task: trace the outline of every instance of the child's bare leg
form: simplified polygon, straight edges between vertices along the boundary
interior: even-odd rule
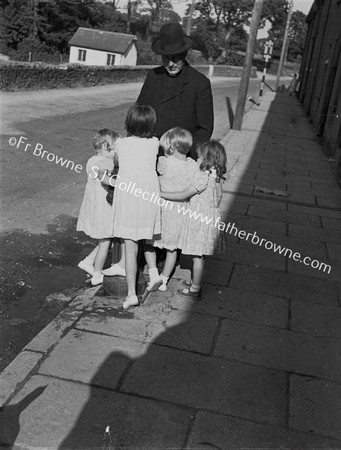
[[[110,239],[101,239],[99,242],[98,249],[94,262],[94,266],[95,272],[99,271],[100,272],[104,266],[105,262],[108,252],[110,244]]]
[[[92,276],[93,276],[94,272],[94,263],[99,247],[99,245],[97,245],[91,252],[88,256],[86,256],[83,260],[79,262],[78,267],[83,270],[85,271]]]
[[[116,263],[112,263],[111,267],[108,268],[102,271],[103,274],[107,276],[118,276],[116,275],[122,276],[126,276],[125,265],[125,243],[123,239],[121,239],[120,242],[120,260]]]
[[[85,259],[87,259],[93,263],[94,263],[99,247],[99,245],[97,245],[92,251]]]
[[[117,263],[121,268],[125,269],[125,265],[126,253],[125,244],[124,240],[121,240],[120,249],[121,250],[120,255],[120,259],[118,263]]]
[[[95,257],[94,264],[94,271],[91,280],[92,285],[96,285],[102,283],[103,281],[103,276],[101,272],[103,268],[108,252],[111,240],[109,239],[100,239],[99,242],[97,253]]]
[[[148,268],[150,279],[147,288],[148,291],[153,291],[157,289],[162,283],[161,278],[158,272],[158,270],[156,266],[156,254],[154,246],[150,244],[144,243],[144,253]]]
[[[136,295],[136,285],[137,265],[137,261],[138,245],[137,241],[130,240],[126,239],[125,242],[126,255],[125,260],[125,265],[126,275],[128,290],[128,296],[123,304],[123,308],[126,309],[130,306],[135,306],[139,304],[138,299]]]
[[[166,257],[164,267],[161,276],[162,284],[159,288],[160,291],[166,291],[166,287],[169,277],[173,270],[176,264],[177,256],[177,251],[176,249],[174,250],[167,250],[166,255]]]
[[[205,260],[203,256],[201,257],[193,257],[193,267],[192,280],[192,284],[190,288],[190,291],[195,292],[197,292],[201,290],[201,286],[204,270],[205,264]]]

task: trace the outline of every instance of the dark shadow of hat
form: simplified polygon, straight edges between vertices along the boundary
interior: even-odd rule
[[[181,25],[178,23],[167,23],[162,26],[160,30],[160,35],[153,42],[151,46],[152,51],[157,54],[162,55],[173,55],[185,52],[192,47],[193,41],[191,37],[184,34]]]

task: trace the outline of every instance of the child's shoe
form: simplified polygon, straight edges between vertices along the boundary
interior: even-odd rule
[[[108,268],[104,270],[102,270],[102,274],[106,276],[121,276],[126,277],[126,273],[125,269],[121,267],[117,264],[112,264],[111,267]]]
[[[150,278],[150,280],[148,284],[146,289],[150,292],[155,291],[163,284],[163,282],[160,276],[156,277]]]
[[[197,291],[191,291],[191,289],[189,288],[184,288],[186,289],[181,289],[177,290],[177,294],[182,297],[187,298],[198,301],[201,300],[201,290]]]
[[[167,277],[162,274],[161,273],[160,277],[162,281],[162,283],[158,288],[159,291],[165,292],[167,289],[167,285],[169,277]]]
[[[103,283],[103,278],[105,277],[101,274],[102,273],[98,274],[97,273],[93,275],[90,281],[91,281],[92,286],[95,286]]]
[[[129,297],[128,298],[127,296],[123,304],[123,309],[128,309],[130,307],[134,307],[139,305],[139,301],[137,296],[135,295]]]
[[[78,267],[82,270],[83,270],[92,276],[93,276],[94,272],[94,268],[92,264],[89,262],[87,258],[86,258],[79,262]]]

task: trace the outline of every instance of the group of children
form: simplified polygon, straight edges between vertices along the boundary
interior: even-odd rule
[[[187,156],[192,145],[192,135],[186,130],[178,127],[170,129],[159,140],[153,135],[157,118],[152,106],[136,105],[129,109],[125,123],[127,137],[121,138],[117,133],[107,129],[100,130],[92,141],[97,154],[90,158],[86,166],[88,179],[76,229],[98,240],[98,246],[77,266],[92,275],[91,282],[94,286],[103,282],[103,275],[126,275],[128,294],[122,305],[124,309],[139,305],[136,289],[138,242],[143,240],[145,258],[148,266],[150,279],[147,288],[147,292],[155,290],[166,291],[168,280],[176,264],[178,248],[184,254],[193,256],[192,281],[183,281],[183,288],[177,291],[181,296],[197,300],[201,299],[201,284],[204,270],[205,256],[226,251],[225,235],[215,226],[220,216],[218,208],[222,197],[222,184],[226,170],[226,155],[224,147],[215,139],[203,144],[197,149],[197,162]],[[121,238],[121,260],[104,271],[103,269],[112,237]],[[166,258],[161,276],[157,268],[155,247],[166,249]],[[115,188],[112,203],[109,196],[111,188]],[[164,155],[158,158],[159,146],[163,149]],[[127,186],[135,186],[134,194]],[[112,171],[118,165],[118,173]]]

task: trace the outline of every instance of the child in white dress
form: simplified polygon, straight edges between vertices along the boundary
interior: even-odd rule
[[[226,252],[226,232],[220,231],[217,226],[221,215],[219,210],[219,206],[222,196],[222,183],[224,179],[223,175],[226,173],[226,153],[224,147],[218,141],[212,140],[201,145],[197,150],[198,156],[198,162],[201,171],[208,173],[208,185],[202,192],[196,195],[193,187],[187,188],[180,192],[162,192],[162,197],[171,200],[182,200],[190,197],[189,207],[192,214],[185,214],[184,221],[179,240],[179,246],[184,254],[193,256],[192,282],[184,282],[184,288],[176,292],[181,296],[197,300],[201,300],[201,285],[204,271],[205,261],[205,255],[220,254]]]
[[[119,165],[113,204],[114,212],[113,231],[116,237],[123,238],[125,245],[125,265],[128,290],[128,295],[123,304],[123,309],[140,304],[136,294],[138,240],[153,240],[159,238],[161,230],[160,217],[160,206],[159,183],[156,168],[156,162],[159,145],[158,139],[153,136],[156,120],[156,115],[153,107],[142,105],[134,105],[128,112],[125,123],[127,137],[118,139],[115,148],[118,157]],[[155,264],[149,257],[148,251],[145,255],[149,269],[150,280],[152,284],[160,278]]]
[[[207,175],[199,170],[199,166],[196,161],[187,156],[192,146],[192,135],[186,130],[179,127],[171,129],[164,133],[160,140],[160,146],[163,148],[165,156],[160,156],[158,163],[157,170],[159,174],[160,187],[161,191],[166,191],[171,192],[183,190],[191,185],[195,188],[195,193],[200,192],[207,184]],[[175,266],[177,258],[177,250],[179,247],[179,239],[184,220],[184,212],[189,206],[188,200],[172,202],[171,207],[167,207],[161,208],[161,239],[154,242],[154,246],[166,249],[166,257],[165,262],[161,276],[162,284],[158,289],[165,292],[168,280]],[[202,186],[201,190],[199,187],[200,183]]]
[[[81,206],[76,228],[77,231],[82,231],[89,236],[100,241],[92,252],[83,260],[77,266],[92,275],[91,281],[92,285],[97,285],[103,282],[103,275],[101,274],[113,235],[113,231],[112,227],[114,215],[114,207],[107,202],[106,197],[108,192],[107,187],[102,184],[98,177],[99,170],[104,170],[111,171],[113,168],[113,163],[115,152],[113,148],[119,134],[107,129],[101,129],[95,136],[92,143],[97,154],[89,159],[86,166],[87,178],[83,201]]]

